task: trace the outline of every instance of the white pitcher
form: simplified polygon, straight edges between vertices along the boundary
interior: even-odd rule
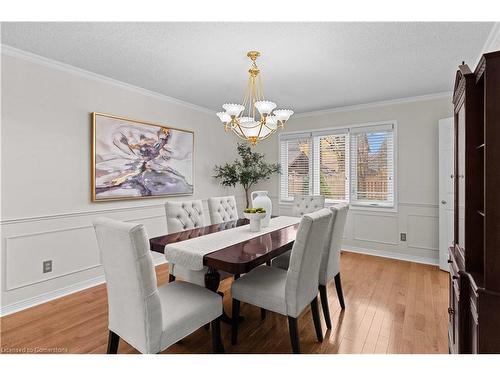
[[[264,208],[266,211],[266,216],[262,219],[261,224],[262,227],[266,227],[269,226],[269,222],[271,217],[272,211],[272,202],[268,195],[268,191],[255,191],[251,193],[252,205],[253,208]]]

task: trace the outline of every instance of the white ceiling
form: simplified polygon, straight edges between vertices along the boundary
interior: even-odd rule
[[[492,27],[493,23],[2,23],[2,43],[201,106],[216,110],[225,102],[241,102],[250,64],[245,52],[252,49],[260,50],[263,56],[257,61],[261,70],[266,99],[277,102],[279,108],[290,108],[298,112],[302,112],[415,96],[452,90],[455,69],[462,60],[474,65]]]

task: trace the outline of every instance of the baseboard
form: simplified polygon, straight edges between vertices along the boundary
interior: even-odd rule
[[[362,254],[381,257],[386,258],[395,259],[405,261],[438,266],[439,264],[439,259],[424,257],[415,255],[399,253],[396,252],[384,251],[369,249],[342,245],[342,251]]]
[[[84,290],[105,283],[104,275],[101,275],[94,278],[82,281],[57,290],[45,293],[20,301],[4,306],[0,306],[0,317],[6,316],[47,302]],[[155,267],[159,265],[167,263],[166,259],[159,258],[153,261]]]

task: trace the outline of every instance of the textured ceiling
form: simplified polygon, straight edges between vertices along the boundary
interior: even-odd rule
[[[241,102],[250,64],[245,52],[252,49],[260,50],[263,56],[257,61],[261,70],[266,99],[277,102],[279,108],[290,108],[298,112],[303,112],[447,91],[451,90],[457,65],[463,60],[474,65],[492,27],[493,23],[109,23],[2,23],[2,43],[214,110],[218,110],[225,101]]]

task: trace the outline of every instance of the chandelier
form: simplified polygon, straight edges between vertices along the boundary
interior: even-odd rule
[[[278,130],[278,128],[283,128],[285,123],[293,113],[293,110],[275,109],[278,106],[273,102],[265,100],[260,77],[260,71],[256,64],[256,59],[260,56],[260,52],[256,51],[251,51],[246,54],[253,61],[249,71],[248,83],[242,104],[227,103],[222,106],[225,112],[218,112],[217,115],[223,123],[226,132],[231,130],[240,138],[248,142],[252,145],[256,145],[260,141],[266,139]],[[259,114],[259,118],[256,117],[256,109]]]

